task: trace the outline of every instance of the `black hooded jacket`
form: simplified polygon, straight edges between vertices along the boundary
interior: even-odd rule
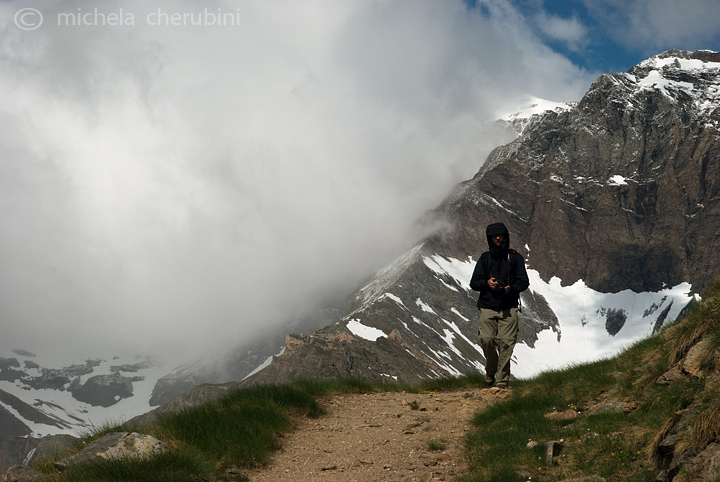
[[[477,304],[478,308],[486,308],[498,311],[519,307],[519,294],[529,287],[529,279],[526,271],[523,257],[514,250],[509,249],[510,240],[508,231],[504,224],[500,223],[489,224],[486,230],[489,251],[483,254],[476,264],[470,283],[472,289],[480,292]],[[487,282],[494,277],[503,287],[510,284],[510,291],[506,294],[504,289],[491,290]],[[504,234],[505,238],[500,246],[495,246],[490,239],[495,234]],[[485,257],[486,262],[482,262]]]

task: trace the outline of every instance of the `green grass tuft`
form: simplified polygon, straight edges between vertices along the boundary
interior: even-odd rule
[[[505,466],[500,468],[488,475],[486,475],[479,473],[474,473],[468,474],[460,478],[459,481],[464,482],[526,482],[527,478],[522,476],[510,466]]]
[[[370,393],[376,391],[387,391],[400,388],[396,385],[374,383],[364,380],[352,378],[346,378],[335,380],[300,380],[292,383],[291,386],[304,391],[309,394],[316,397],[325,396],[335,393]]]
[[[170,453],[166,453],[142,460],[100,460],[96,462],[71,467],[64,472],[49,479],[55,482],[186,482],[193,480],[209,480],[214,471],[214,465],[212,461],[201,454],[188,450],[179,450]],[[237,477],[238,482],[243,479]]]
[[[446,449],[446,445],[445,440],[430,440],[427,444],[427,449],[430,451],[441,451]]]
[[[275,407],[261,406],[249,404],[224,406],[206,405],[181,412],[165,418],[159,424],[163,438],[181,440],[183,444],[193,448],[220,462],[223,466],[240,465],[252,465],[266,462],[271,452],[278,448],[277,433],[287,431],[291,428],[291,420]]]

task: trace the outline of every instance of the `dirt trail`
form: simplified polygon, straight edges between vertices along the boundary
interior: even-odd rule
[[[415,394],[399,392],[339,395],[320,400],[328,414],[316,419],[300,420],[298,429],[282,438],[282,447],[266,467],[249,471],[250,482],[309,482],[313,481],[336,482],[417,481],[452,480],[464,470],[462,454],[464,436],[469,427],[470,418],[478,408],[507,397],[510,390],[478,388],[454,392]]]

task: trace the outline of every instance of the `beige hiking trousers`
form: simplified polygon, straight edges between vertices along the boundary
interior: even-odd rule
[[[478,332],[481,347],[486,359],[486,374],[494,378],[496,383],[509,384],[511,357],[517,340],[518,330],[518,309],[514,308],[498,311],[482,308],[480,313]]]

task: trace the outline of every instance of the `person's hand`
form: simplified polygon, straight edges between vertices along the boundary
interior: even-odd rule
[[[508,294],[510,291],[510,285],[506,285],[504,289],[505,290],[505,294]]]
[[[498,286],[499,288],[499,283],[496,281],[494,277],[493,277],[489,279],[487,283],[491,290],[497,290]]]

